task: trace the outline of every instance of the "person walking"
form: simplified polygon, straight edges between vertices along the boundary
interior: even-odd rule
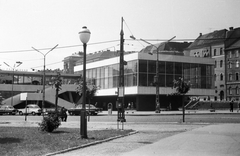
[[[237,112],[239,112],[240,108],[240,100],[238,100],[237,105],[238,109],[237,107]]]
[[[231,100],[230,105],[230,112],[233,112],[233,108],[234,100]]]
[[[61,118],[61,120],[66,122],[67,120],[67,110],[63,107],[62,106],[60,114]]]

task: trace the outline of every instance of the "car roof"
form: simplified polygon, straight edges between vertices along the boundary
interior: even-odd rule
[[[14,106],[7,105],[4,105],[0,106],[1,107],[12,107]]]

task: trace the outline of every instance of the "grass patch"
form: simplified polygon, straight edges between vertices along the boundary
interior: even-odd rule
[[[133,130],[123,130],[125,131],[117,130],[112,130],[108,129],[104,130],[100,130],[88,131],[88,139],[81,139],[79,129],[71,128],[59,128],[51,133],[45,133],[38,130],[38,127],[0,127],[0,155],[3,156],[5,155],[10,156],[36,156],[43,155],[54,152],[66,149],[73,147],[79,146],[96,141],[105,139],[116,136],[121,135],[129,134]]]

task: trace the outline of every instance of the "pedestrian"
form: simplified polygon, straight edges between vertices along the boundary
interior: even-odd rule
[[[60,114],[61,118],[62,121],[66,122],[67,120],[67,110],[63,107],[62,106]]]
[[[128,105],[128,109],[131,109],[131,103],[129,101]]]
[[[237,105],[238,109],[237,107],[237,112],[239,112],[240,108],[240,100],[238,100]]]
[[[231,100],[230,105],[230,112],[233,112],[233,108],[234,100]]]
[[[154,112],[159,113],[160,113],[160,104],[158,102],[156,106],[156,111]]]

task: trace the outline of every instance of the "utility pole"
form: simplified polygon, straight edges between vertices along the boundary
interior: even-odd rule
[[[118,102],[117,100],[118,106],[117,105],[118,109],[118,117],[117,122],[121,122],[122,124],[122,130],[123,128],[123,123],[126,122],[125,116],[124,103],[124,89],[125,91],[124,86],[124,40],[123,23],[123,16],[121,22],[120,40],[120,54],[119,71],[119,78],[118,95]]]

